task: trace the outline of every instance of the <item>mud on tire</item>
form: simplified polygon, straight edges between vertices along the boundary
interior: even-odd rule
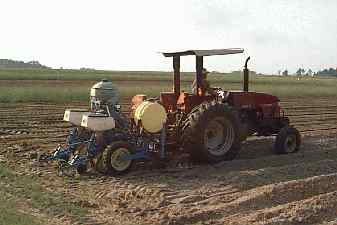
[[[232,160],[237,154],[240,148],[239,121],[234,111],[228,106],[218,102],[213,101],[203,103],[196,108],[192,110],[183,124],[181,130],[181,143],[183,148],[190,153],[192,160],[198,162],[216,163],[225,160]]]

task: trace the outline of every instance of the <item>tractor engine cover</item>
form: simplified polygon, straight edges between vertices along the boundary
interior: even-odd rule
[[[113,105],[117,104],[119,100],[119,93],[117,89],[110,81],[104,79],[94,85],[93,85],[90,91],[90,96],[95,98],[103,103],[107,103]]]
[[[136,124],[137,125],[143,127],[147,132],[152,133],[156,133],[162,130],[163,126],[163,125],[166,121],[167,117],[167,114],[165,108],[160,104],[155,102],[145,101],[139,105],[136,109],[134,115],[134,120]]]

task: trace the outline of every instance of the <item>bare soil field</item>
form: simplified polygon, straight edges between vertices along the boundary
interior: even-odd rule
[[[56,173],[56,164],[40,164],[36,162],[34,154],[44,152],[51,152],[59,144],[64,144],[69,125],[62,121],[64,109],[70,105],[14,104],[0,104],[0,162],[12,169],[20,176],[36,176],[44,191],[63,193],[64,201],[68,201],[88,209],[88,214],[80,220],[72,217],[65,213],[57,213],[47,217],[48,211],[41,209],[33,210],[33,214],[48,219],[49,224],[337,224],[337,99],[326,97],[324,98],[283,98],[281,103],[293,124],[301,131],[303,138],[302,148],[298,153],[287,155],[276,155],[272,153],[273,138],[253,138],[245,142],[236,160],[223,162],[215,165],[192,165],[160,169],[156,169],[146,166],[121,177],[110,177],[91,172],[87,175],[73,178],[59,177]],[[29,213],[32,213],[29,198],[20,205]],[[123,102],[124,110],[128,111],[128,98]]]

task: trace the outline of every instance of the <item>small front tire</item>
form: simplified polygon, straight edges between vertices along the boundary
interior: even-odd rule
[[[299,151],[301,143],[301,136],[299,132],[296,128],[287,126],[281,129],[278,134],[275,141],[274,150],[276,154],[285,154],[294,153],[298,151]]]
[[[121,142],[123,141],[119,142],[114,142],[107,146],[107,154],[106,159],[107,173],[111,175],[120,175],[124,174],[128,172],[132,166],[133,162],[133,160],[124,160],[120,158],[127,156],[131,156],[133,151],[132,150],[130,146],[127,142]]]
[[[86,173],[88,168],[87,169],[87,165],[83,164],[84,165],[79,165],[76,169],[78,173],[78,174],[82,175]]]

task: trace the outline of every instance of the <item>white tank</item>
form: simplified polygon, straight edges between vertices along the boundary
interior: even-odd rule
[[[104,131],[109,130],[115,128],[115,120],[111,117],[106,116],[108,115],[100,114],[86,114],[82,116],[81,126],[82,126],[94,131]]]
[[[85,115],[89,114],[88,110],[80,109],[66,109],[65,111],[63,120],[71,123],[77,126],[81,126],[82,116]]]
[[[165,108],[161,105],[161,104],[153,102],[145,101],[139,105],[136,109],[134,114],[134,118],[136,125],[140,125],[147,131],[151,133],[156,133],[162,130],[164,122],[165,124],[167,117],[167,116]]]
[[[90,91],[90,96],[93,97],[94,97],[104,103],[108,103],[114,105],[118,103],[119,99],[119,93],[116,87],[109,81],[104,79],[104,80],[101,81],[92,86],[91,90]]]

